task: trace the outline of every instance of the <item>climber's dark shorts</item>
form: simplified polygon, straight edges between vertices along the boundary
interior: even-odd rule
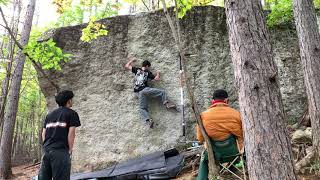
[[[52,150],[45,152],[42,158],[41,166],[39,172],[38,180],[52,180],[53,177],[53,180],[70,180],[71,161],[69,152],[65,149],[59,149],[57,150]]]

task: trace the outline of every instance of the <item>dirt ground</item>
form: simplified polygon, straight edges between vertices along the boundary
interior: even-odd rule
[[[35,165],[29,164],[25,164],[27,165],[16,166],[18,167],[13,167],[13,177],[9,180],[30,180],[33,176],[37,175],[39,167],[39,164]],[[177,177],[175,180],[196,180],[196,177],[194,177],[192,172],[187,172]],[[320,180],[320,176],[312,175],[299,175],[299,180]],[[231,180],[236,179],[231,177],[226,177],[226,179],[230,179]]]
[[[10,179],[17,180],[30,180],[33,176],[37,175],[38,171],[40,165],[39,164],[35,165],[30,164],[26,164],[26,165],[17,166],[12,168],[13,173],[13,177]]]

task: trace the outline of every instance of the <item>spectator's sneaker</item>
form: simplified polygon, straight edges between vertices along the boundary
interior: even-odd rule
[[[154,125],[154,121],[152,119],[148,119],[147,121],[146,119],[146,124],[149,125],[150,128],[152,129]]]

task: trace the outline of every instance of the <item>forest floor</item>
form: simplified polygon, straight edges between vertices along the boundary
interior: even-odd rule
[[[187,172],[177,177],[176,180],[196,180],[196,176],[192,175],[195,174],[191,172]],[[320,178],[320,176],[312,175],[299,175],[299,180],[319,180]],[[233,176],[229,175],[226,175],[222,177],[226,180],[236,180],[238,179]]]
[[[29,164],[25,164],[27,165],[23,165],[17,166],[12,168],[13,173],[13,177],[10,179],[19,180],[31,180],[32,177],[37,175],[38,173],[39,168],[40,164],[35,165]]]
[[[31,180],[32,177],[36,175],[37,175],[39,168],[39,164],[35,165],[29,164],[25,164],[27,165],[24,165],[13,167],[13,177],[10,179],[15,180]],[[193,172],[189,171],[190,172],[186,172],[177,177],[176,180],[196,180],[196,177],[195,177]],[[312,175],[299,175],[299,180],[319,180],[320,178],[320,176]],[[231,178],[225,177],[225,179],[229,179],[232,180],[236,178],[229,177]]]

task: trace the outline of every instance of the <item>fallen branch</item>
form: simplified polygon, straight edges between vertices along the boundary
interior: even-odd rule
[[[311,150],[310,150],[304,158],[296,163],[295,166],[295,170],[298,172],[302,172],[302,169],[307,166],[310,165],[311,162],[313,162],[316,156],[315,155],[315,150],[313,149]]]
[[[195,150],[181,152],[181,155],[184,156],[185,160],[186,159],[199,155],[197,154],[201,154],[203,150],[203,148],[199,148],[197,149],[193,149]]]
[[[24,169],[33,168],[31,167],[39,166],[41,162],[37,162],[37,163],[27,166],[22,169]]]

